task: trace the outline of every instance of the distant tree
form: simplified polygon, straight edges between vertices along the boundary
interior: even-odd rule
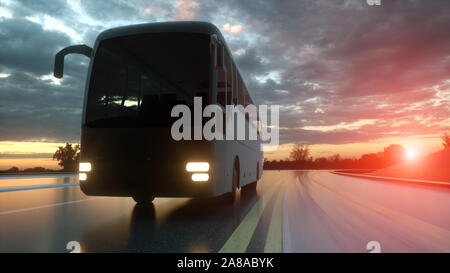
[[[15,167],[12,167],[6,171],[9,173],[18,173],[19,172],[19,168],[14,166]]]
[[[448,130],[444,132],[441,137],[442,141],[442,145],[444,146],[444,149],[450,149],[450,134],[449,130]]]
[[[291,158],[295,161],[307,161],[309,158],[310,153],[309,149],[307,145],[299,144],[294,144],[290,154],[290,158]]]
[[[383,167],[384,165],[384,163],[381,156],[378,154],[374,153],[370,153],[368,154],[363,154],[359,160],[359,167],[362,168],[370,168],[374,169]]]
[[[323,157],[318,157],[320,158],[316,158],[314,161],[316,164],[321,165],[326,165],[328,162],[327,158]]]
[[[268,168],[269,167],[271,162],[267,159],[269,158],[264,157],[263,160],[263,168]]]
[[[406,152],[403,146],[399,144],[392,144],[384,148],[383,156],[384,160],[384,162],[387,166],[399,163],[400,162],[405,159]]]
[[[40,173],[48,171],[43,167],[34,167],[32,168],[28,168],[24,169],[24,172],[35,173]]]
[[[66,143],[65,147],[60,146],[53,156],[53,160],[56,160],[55,159],[59,161],[58,165],[64,168],[63,169],[63,170],[68,172],[72,172],[76,171],[78,167],[79,157],[80,146],[77,144],[73,149],[72,144]]]
[[[328,160],[331,162],[337,163],[338,162],[341,160],[340,154],[335,154],[333,155],[328,157]]]
[[[331,165],[327,158],[325,157],[319,157],[314,160],[314,168],[322,169],[327,168]]]

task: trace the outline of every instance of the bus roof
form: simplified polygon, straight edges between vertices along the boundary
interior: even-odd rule
[[[196,21],[181,21],[179,22],[164,22],[150,23],[140,24],[118,27],[106,30],[99,34],[97,38],[98,41],[123,36],[131,35],[148,33],[169,32],[199,33],[209,35],[216,34],[221,41],[225,41],[220,31],[214,24],[206,22]]]
[[[161,22],[138,24],[118,27],[109,29],[102,32],[97,37],[94,48],[94,51],[102,40],[124,36],[149,33],[174,32],[195,33],[209,35],[216,34],[218,39],[222,42],[237,70],[239,75],[241,75],[240,71],[235,62],[232,53],[219,29],[212,23],[200,21],[172,21],[170,22]],[[240,76],[245,86],[245,80]]]
[[[124,36],[131,35],[150,33],[173,32],[196,33],[208,35],[216,34],[218,38],[225,46],[225,48],[228,52],[229,56],[233,59],[233,55],[219,29],[213,24],[208,22],[198,21],[173,21],[169,22],[161,22],[138,24],[118,27],[109,29],[102,32],[97,36],[94,50],[102,40]]]

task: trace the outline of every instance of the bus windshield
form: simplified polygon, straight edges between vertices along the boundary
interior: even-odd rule
[[[208,35],[187,33],[149,33],[115,38],[101,41],[95,56],[89,86],[86,113],[86,127],[134,127],[171,126],[172,122],[170,115],[172,107],[178,104],[183,104],[193,107],[193,96],[202,96],[204,105],[209,104],[209,68],[210,64],[209,39]]]

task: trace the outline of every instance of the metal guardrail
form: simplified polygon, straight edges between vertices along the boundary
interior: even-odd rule
[[[391,177],[387,177],[370,175],[360,174],[342,172],[336,171],[331,172],[334,174],[346,176],[362,178],[381,181],[399,182],[406,183],[424,184],[429,185],[448,187],[450,187],[450,182],[438,181],[425,180],[415,179],[399,178]]]

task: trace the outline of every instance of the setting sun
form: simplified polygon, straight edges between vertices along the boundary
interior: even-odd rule
[[[408,161],[409,160],[414,159],[417,155],[416,151],[413,149],[408,149],[406,153]]]

